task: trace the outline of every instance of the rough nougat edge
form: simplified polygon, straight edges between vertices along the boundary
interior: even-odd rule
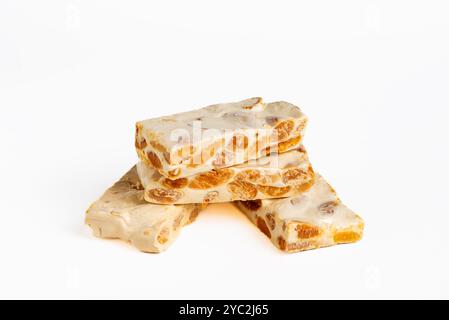
[[[286,219],[280,217],[280,212],[272,209],[282,201],[290,201],[296,198],[294,196],[290,199],[243,201],[238,201],[234,203],[250,220],[254,224],[267,236],[278,249],[288,253],[292,253],[343,244],[356,242],[362,239],[364,227],[364,222],[361,217],[356,214],[343,204],[336,194],[334,189],[320,176],[317,173],[316,183],[324,183],[327,185],[329,194],[333,200],[328,198],[326,202],[311,209],[310,216],[315,216],[310,220],[321,220],[320,223],[314,223],[309,220],[305,221],[292,218]],[[342,210],[348,215],[341,218],[351,220],[345,225],[338,225],[331,222],[325,222],[331,217],[327,216],[333,210]]]
[[[85,223],[91,227],[95,236],[110,239],[120,239],[128,242],[141,251],[151,253],[159,253],[166,250],[178,236],[182,227],[194,221],[201,210],[206,205],[160,205],[147,203],[143,198],[143,189],[138,178],[136,167],[134,167],[111,187],[96,201],[90,206],[86,213]]]
[[[305,149],[302,145],[300,148],[278,155],[274,155],[262,158],[256,161],[228,168],[214,170],[189,177],[172,180],[161,175],[154,169],[141,162],[137,166],[137,170],[145,190],[145,200],[152,203],[166,204],[171,203],[175,204],[190,203],[211,203],[258,199],[283,198],[298,195],[310,189],[314,181],[314,172]]]
[[[267,105],[263,102],[262,98],[253,98],[235,103],[240,105],[242,102],[254,100],[256,106],[261,105],[263,106],[262,110],[268,109],[267,106],[272,106],[279,113],[284,109],[288,109],[284,114],[279,114],[279,118],[278,122],[269,125],[265,125],[259,129],[267,129],[267,127],[274,132],[282,133],[279,137],[275,144],[271,143],[267,144],[266,137],[261,137],[255,140],[250,139],[250,144],[243,150],[244,156],[240,158],[238,156],[242,150],[235,148],[231,151],[223,147],[230,141],[223,143],[224,137],[218,137],[214,140],[208,142],[206,148],[203,144],[203,147],[189,145],[181,148],[191,156],[183,159],[181,163],[173,162],[174,158],[180,159],[176,155],[179,150],[171,149],[159,141],[157,132],[153,132],[150,128],[145,128],[144,123],[147,121],[153,121],[157,119],[143,121],[136,123],[136,133],[135,144],[137,153],[140,159],[144,162],[158,170],[161,174],[169,178],[173,179],[185,177],[195,174],[205,172],[218,167],[229,167],[260,158],[266,155],[270,152],[277,152],[281,153],[294,149],[300,145],[306,127],[308,122],[307,118],[298,107],[283,101],[274,102]],[[236,131],[238,135],[254,132],[255,128],[245,129],[240,128]],[[221,155],[226,155],[226,160],[225,165],[216,165],[217,158],[224,157]],[[204,157],[210,148],[214,150],[213,155]],[[243,108],[247,109],[258,108],[253,106],[250,108],[244,103]],[[200,163],[193,163],[192,159],[200,159]],[[189,113],[185,112],[186,113],[176,114],[169,117],[174,117]],[[162,122],[167,117],[158,118]],[[214,106],[210,106],[202,109],[210,108]]]

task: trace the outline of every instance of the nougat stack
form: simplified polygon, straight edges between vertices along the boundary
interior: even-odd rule
[[[314,172],[302,142],[307,119],[298,107],[283,101],[265,104],[261,98],[253,98],[238,102],[214,105],[192,111],[164,117],[142,121],[136,124],[135,145],[139,159],[137,165],[99,199],[87,212],[86,221],[94,230],[97,236],[108,238],[118,238],[128,241],[144,252],[162,252],[173,242],[182,227],[192,221],[207,204],[221,202],[233,202],[280,249],[287,252],[294,252],[338,244],[358,241],[362,236],[363,220],[342,204],[335,192],[320,175]]]

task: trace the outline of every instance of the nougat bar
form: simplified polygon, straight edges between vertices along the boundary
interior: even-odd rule
[[[339,244],[356,242],[362,238],[364,223],[360,217],[343,204],[332,187],[317,173],[315,183],[310,190],[295,197],[273,200],[264,200],[242,201],[235,202],[236,206],[247,215],[250,220],[281,250],[291,253]]]
[[[217,104],[188,112],[137,122],[136,128],[135,146],[140,159],[150,166],[154,167],[162,175],[171,179],[177,179],[209,171],[213,169],[229,167],[259,158],[273,152],[281,153],[299,147],[307,122],[307,118],[298,107],[283,101],[265,104],[261,98],[251,98],[240,102]]]
[[[165,177],[142,161],[136,166],[141,182],[145,189],[144,198],[149,202],[163,204],[204,203],[225,202],[240,200],[265,199],[295,196],[307,190],[314,184],[314,174],[305,149],[301,147],[281,154],[273,154],[232,167],[211,170],[207,172],[173,180]]]
[[[203,207],[202,205],[164,205],[150,204],[144,200],[144,192],[138,177],[135,165],[129,172],[103,194],[101,198],[92,204],[86,213],[85,223],[93,229],[95,235],[102,238],[119,239],[129,242],[141,251],[152,253],[158,253],[167,249],[179,234],[182,227],[194,221]]]

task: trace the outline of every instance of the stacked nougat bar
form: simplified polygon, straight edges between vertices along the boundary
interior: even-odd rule
[[[302,141],[307,119],[298,107],[286,102],[264,103],[261,98],[252,98],[240,102],[212,105],[204,108],[169,116],[141,121],[136,124],[135,146],[139,157],[139,162],[87,210],[86,222],[94,231],[95,235],[105,238],[117,238],[128,241],[141,250],[147,252],[160,252],[166,249],[175,239],[183,226],[194,221],[200,211],[210,203],[232,202],[280,249],[287,252],[294,252],[358,241],[362,236],[364,224],[362,219],[342,203],[335,191],[312,167]]]

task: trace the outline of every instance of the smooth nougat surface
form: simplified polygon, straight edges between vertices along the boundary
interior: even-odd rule
[[[140,159],[166,177],[176,179],[185,177],[219,168],[234,166],[255,159],[262,157],[272,152],[284,152],[296,148],[300,145],[308,119],[297,106],[283,101],[265,104],[261,98],[252,98],[238,102],[218,104],[191,111],[163,117],[141,121],[136,124],[135,146]]]
[[[188,177],[180,178],[174,180],[166,178],[153,168],[142,162],[137,165],[138,173],[145,190],[145,198],[148,202],[163,204],[203,203],[226,202],[241,200],[264,199],[286,197],[297,195],[307,190],[314,184],[314,172],[310,163],[305,149],[301,147],[281,154],[274,154],[236,166],[213,170]]]
[[[194,204],[188,205],[163,205],[151,204],[145,201],[143,188],[138,177],[136,167],[134,167],[110,188],[96,201],[90,206],[86,213],[85,221],[92,229],[95,235],[102,238],[119,239],[129,242],[141,251],[152,253],[158,253],[167,249],[178,236],[182,227],[194,221],[203,206]]]
[[[343,204],[332,187],[320,175],[316,174],[315,183],[308,191],[297,196],[283,199],[269,200],[239,201],[235,203],[240,210],[246,214],[249,218],[280,250],[288,252],[295,252],[359,241],[362,237],[364,226],[363,220],[355,213]]]

